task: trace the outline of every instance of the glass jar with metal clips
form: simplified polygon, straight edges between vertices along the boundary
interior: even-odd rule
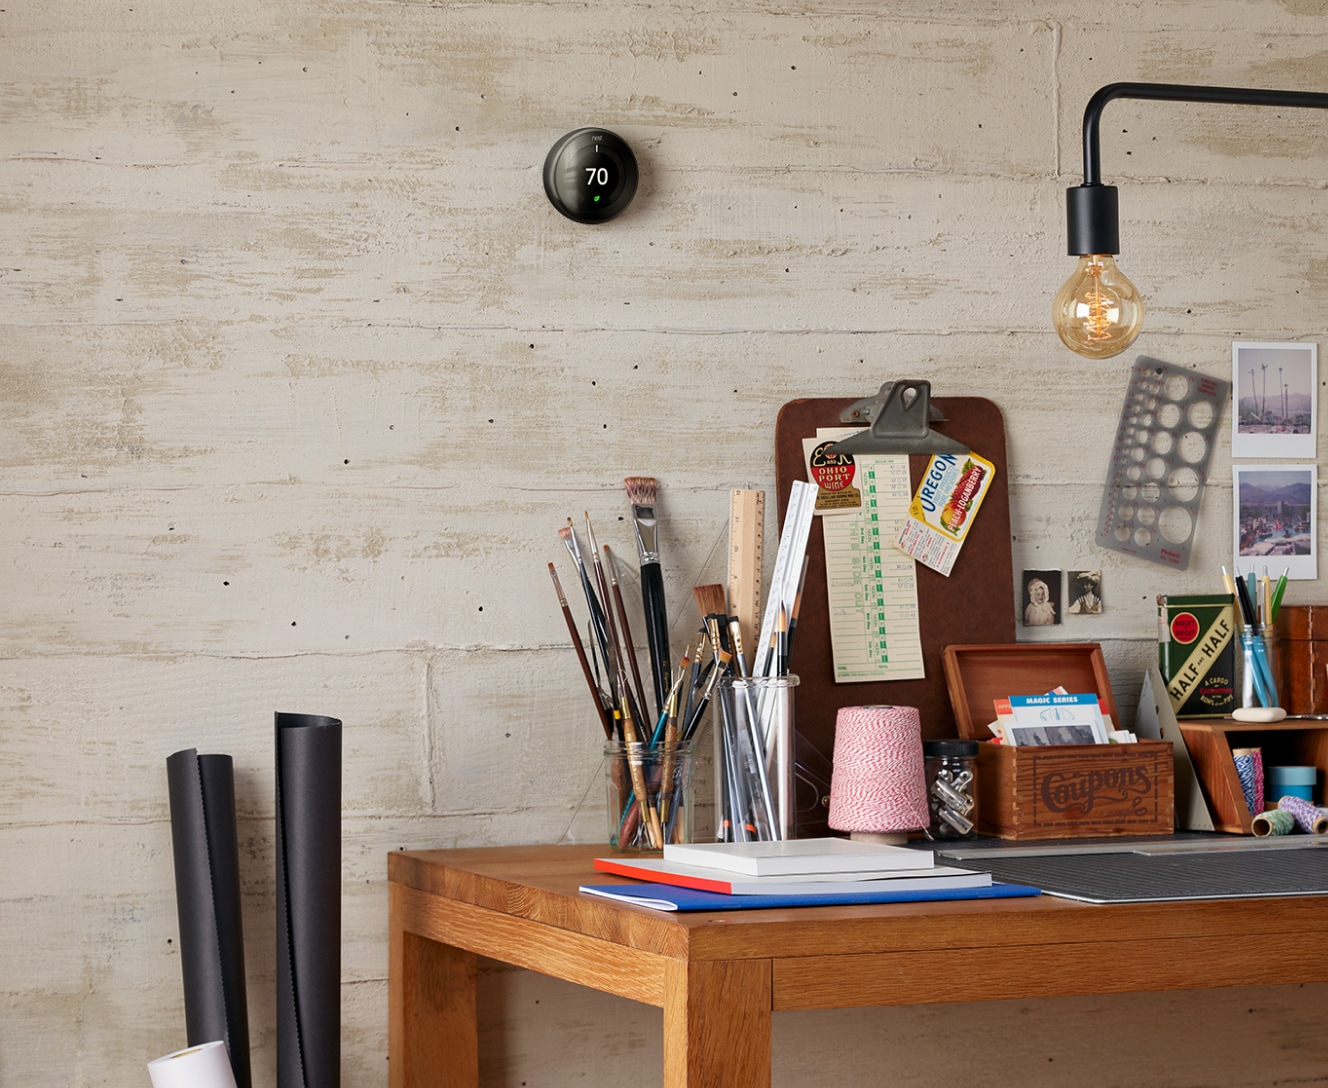
[[[929,833],[938,840],[970,839],[976,837],[978,787],[977,778],[978,741],[968,740],[935,740],[924,742],[924,769],[930,818]]]

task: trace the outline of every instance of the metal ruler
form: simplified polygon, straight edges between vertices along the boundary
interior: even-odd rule
[[[728,573],[727,591],[730,610],[738,617],[743,645],[749,654],[754,647],[758,626],[763,568],[763,551],[765,491],[733,489],[730,494]]]

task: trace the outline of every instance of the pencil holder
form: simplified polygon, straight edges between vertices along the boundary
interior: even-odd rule
[[[717,838],[723,841],[775,841],[796,838],[796,803],[794,769],[794,689],[800,681],[794,674],[774,677],[723,677],[718,681],[715,720],[717,815]]]
[[[1241,705],[1245,707],[1279,707],[1278,675],[1279,649],[1277,639],[1269,632],[1260,632],[1247,625],[1242,628],[1240,636],[1241,694]]]
[[[680,745],[670,749],[662,741],[654,746],[644,742],[622,743],[611,740],[604,748],[606,775],[609,843],[614,850],[625,852],[661,850],[665,843],[687,843],[693,840],[693,752],[690,745]]]

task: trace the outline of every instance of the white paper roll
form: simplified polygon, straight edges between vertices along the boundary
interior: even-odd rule
[[[152,1061],[147,1066],[153,1088],[236,1088],[236,1083],[224,1041],[216,1041],[190,1047]]]

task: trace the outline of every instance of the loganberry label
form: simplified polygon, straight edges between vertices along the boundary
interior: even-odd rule
[[[899,535],[897,546],[917,560],[945,575],[949,575],[965,538],[995,475],[995,465],[971,451],[964,454],[937,454],[931,458],[910,507],[909,517]]]

